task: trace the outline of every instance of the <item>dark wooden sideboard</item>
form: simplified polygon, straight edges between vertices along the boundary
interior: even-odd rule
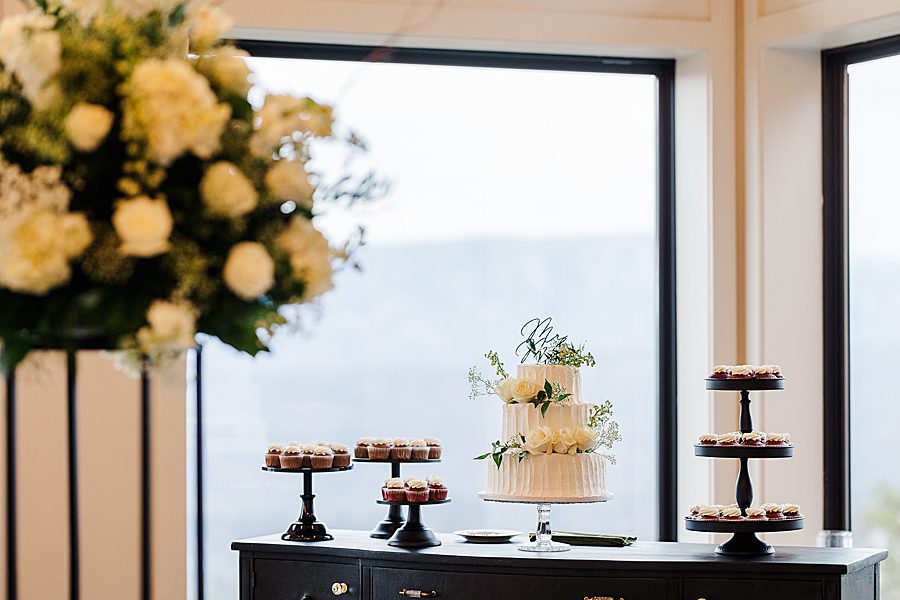
[[[483,545],[465,543],[454,535],[442,535],[443,546],[414,551],[393,548],[361,531],[333,530],[334,541],[310,543],[283,542],[275,535],[232,542],[232,549],[240,552],[240,600],[322,600],[338,597],[368,600],[396,600],[405,597],[435,597],[450,600],[702,600],[873,600],[879,597],[879,563],[888,556],[884,550],[777,547],[775,555],[750,559],[716,557],[712,545],[672,543],[640,542],[628,548],[595,548],[577,547],[568,552],[542,555],[517,551],[515,544]]]

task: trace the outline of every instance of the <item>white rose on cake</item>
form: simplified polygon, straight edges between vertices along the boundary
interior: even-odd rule
[[[152,257],[167,252],[170,246],[169,240],[173,227],[173,219],[167,203],[162,199],[154,199],[144,196],[140,196],[133,199],[119,201],[113,214],[112,221],[117,234],[122,242],[120,250],[125,255],[141,257]]]
[[[582,426],[575,429],[573,433],[574,440],[578,450],[582,452],[587,452],[596,448],[598,441],[598,434],[594,429],[586,426]]]
[[[534,383],[526,379],[522,379],[517,381],[516,385],[513,392],[513,396],[514,400],[520,403],[527,403],[536,397],[539,391],[539,387]]]
[[[105,138],[109,132],[113,122],[113,113],[101,105],[80,102],[71,109],[64,122],[66,134],[73,146],[83,152],[90,152],[96,149]]]
[[[533,430],[526,435],[525,441],[522,445],[522,450],[534,455],[548,453],[552,452],[552,445],[553,433],[546,425]]]
[[[242,242],[232,247],[228,255],[223,271],[223,277],[227,286],[239,297],[248,301],[254,300],[269,290],[275,282],[275,266],[273,260],[263,245],[255,242]]]
[[[196,331],[196,313],[192,305],[185,301],[178,301],[156,300],[150,306],[147,313],[148,326],[140,329],[137,335],[141,349],[151,355],[169,351],[176,351],[188,348],[193,345]]]
[[[495,386],[494,391],[498,397],[499,397],[506,403],[511,403],[514,399],[514,393],[518,382],[515,378],[509,377],[502,380]]]
[[[272,197],[281,201],[293,201],[302,206],[311,209],[313,205],[313,196],[316,189],[310,184],[308,174],[300,161],[279,160],[270,168],[265,177],[265,184]]]
[[[251,181],[232,163],[225,161],[219,161],[209,167],[201,180],[200,191],[204,204],[211,213],[220,216],[233,218],[242,216],[253,210],[258,204],[258,195]]]
[[[552,435],[552,452],[559,454],[575,454],[577,450],[577,445],[571,430],[566,427],[564,427]]]

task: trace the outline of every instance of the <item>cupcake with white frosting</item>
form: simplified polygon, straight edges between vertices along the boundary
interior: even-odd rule
[[[786,519],[793,519],[801,517],[800,510],[800,506],[796,504],[790,503],[782,505],[781,509],[783,514]]]
[[[403,480],[399,478],[390,478],[385,481],[382,491],[384,500],[394,502],[401,502],[406,500],[406,488]]]
[[[406,499],[410,502],[423,503],[428,501],[430,493],[428,484],[426,481],[419,479],[412,479],[406,483]]]
[[[354,448],[354,458],[360,458],[365,459],[369,458],[368,448],[371,443],[372,438],[365,437],[358,439]]]
[[[748,379],[752,377],[754,373],[755,369],[752,365],[738,365],[730,368],[730,378],[735,379]]]
[[[765,446],[767,438],[765,432],[753,431],[754,432],[742,433],[741,438],[741,444],[745,446]]]
[[[710,446],[718,444],[718,435],[713,433],[709,433],[703,434],[699,437],[699,445]]]
[[[429,454],[428,458],[433,460],[441,458],[442,454],[442,444],[440,439],[431,437],[425,437],[424,439],[429,448]]]
[[[787,446],[791,445],[791,438],[789,433],[770,433],[767,438],[767,442],[766,442],[768,446]]]
[[[429,494],[429,501],[437,501],[446,500],[448,494],[448,490],[444,484],[442,478],[436,475],[432,475],[426,478],[426,482],[428,486]]]
[[[302,446],[302,466],[305,468],[312,468],[312,456],[313,456],[318,445],[314,444],[306,444]]]
[[[720,509],[716,506],[703,506],[698,509],[697,515],[698,520],[717,520],[720,515]]]
[[[396,460],[410,460],[412,453],[412,448],[408,439],[400,438],[395,438],[392,443],[392,447],[390,453],[391,459]]]
[[[736,445],[739,441],[740,437],[740,433],[729,432],[731,433],[727,433],[721,434],[717,436],[717,444],[721,446],[732,446]]]
[[[311,464],[313,469],[327,469],[332,468],[334,459],[334,452],[328,445],[319,445],[314,448],[313,454],[311,457]]]
[[[388,460],[390,457],[390,452],[391,450],[389,440],[382,438],[373,438],[368,447],[368,457],[373,460]]]
[[[784,513],[783,513],[781,505],[774,503],[766,503],[760,506],[765,510],[767,519],[772,520],[779,520],[784,518]]]
[[[740,508],[732,506],[728,506],[721,510],[720,514],[720,518],[724,520],[739,520],[743,518],[742,512]]]
[[[711,379],[727,379],[729,376],[731,367],[727,365],[718,365],[714,366],[712,372],[709,377]]]
[[[411,452],[411,458],[415,460],[425,460],[429,458],[430,451],[428,446],[424,439],[418,438],[410,440]]]
[[[333,467],[337,467],[342,468],[350,466],[351,458],[348,447],[339,443],[331,443],[329,446],[333,452],[334,457],[333,462]]]
[[[299,469],[302,465],[302,447],[294,445],[289,445],[283,448],[280,460],[280,467],[286,469]]]
[[[766,520],[766,511],[759,507],[748,507],[745,512],[746,512],[746,518],[750,520]]]
[[[281,466],[280,461],[283,448],[281,444],[269,444],[267,448],[267,452],[265,456],[265,465],[270,468],[278,468]]]

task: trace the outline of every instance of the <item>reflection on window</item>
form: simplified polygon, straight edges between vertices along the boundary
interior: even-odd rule
[[[896,435],[896,425],[900,420],[900,405],[896,401],[895,362],[900,350],[900,241],[897,232],[900,222],[900,173],[896,167],[900,162],[900,114],[895,106],[900,96],[900,56],[849,65],[849,284],[850,336],[851,510],[855,545],[866,547],[888,547],[891,556],[882,566],[882,597],[886,600],[900,600],[900,520],[900,473],[884,467],[885,441]]]
[[[533,507],[487,504],[476,497],[485,484],[487,464],[471,458],[486,451],[501,429],[499,400],[468,401],[467,371],[492,347],[512,358],[520,325],[536,315],[552,315],[559,328],[588,343],[599,365],[583,372],[586,401],[613,400],[624,439],[615,449],[619,464],[609,470],[610,487],[617,497],[605,505],[573,506],[554,511],[554,526],[566,530],[630,533],[652,540],[657,532],[656,457],[657,285],[655,229],[657,80],[652,76],[253,58],[257,84],[269,92],[305,94],[336,103],[339,117],[366,138],[378,168],[393,181],[388,199],[349,213],[324,208],[315,223],[333,235],[348,233],[357,223],[366,226],[369,242],[361,254],[363,273],[344,272],[322,304],[320,318],[304,333],[280,336],[271,355],[252,360],[214,342],[204,351],[205,381],[207,597],[216,600],[237,598],[237,556],[228,549],[233,539],[283,531],[299,512],[301,478],[259,471],[267,442],[327,439],[351,444],[358,436],[434,436],[444,439],[443,463],[406,472],[444,475],[454,503],[429,510],[425,520],[437,531],[493,526],[527,531],[534,526]],[[390,469],[382,465],[357,465],[352,472],[316,476],[317,514],[331,528],[371,529],[386,512],[374,502]]]

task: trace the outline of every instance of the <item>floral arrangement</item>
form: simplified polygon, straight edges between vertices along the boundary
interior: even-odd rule
[[[310,99],[271,94],[258,105],[249,104],[250,74],[243,52],[220,39],[233,23],[218,7],[197,1],[155,0],[37,0],[29,12],[6,17],[0,25],[0,360],[5,368],[17,364],[33,347],[78,345],[78,338],[101,337],[106,347],[118,347],[154,361],[193,345],[195,332],[207,333],[251,355],[266,349],[269,336],[287,320],[282,306],[310,302],[333,287],[333,274],[362,240],[353,239],[335,248],[311,222],[323,202],[374,197],[384,188],[373,174],[329,176],[312,171],[314,145],[321,143],[339,144],[347,153],[346,169],[365,148],[351,132],[339,133],[330,107]]]

